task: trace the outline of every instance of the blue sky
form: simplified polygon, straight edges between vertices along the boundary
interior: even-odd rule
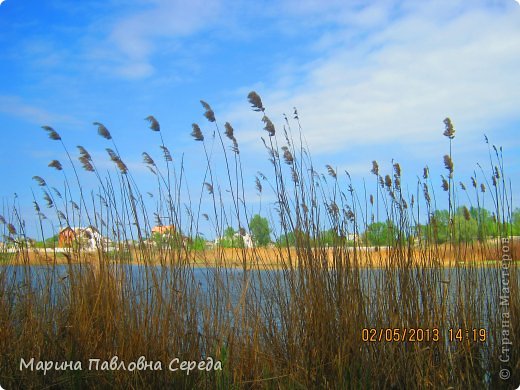
[[[370,177],[371,160],[377,159],[384,173],[390,173],[392,158],[399,162],[411,186],[427,164],[439,182],[443,167],[442,157],[447,151],[443,119],[450,116],[457,130],[454,146],[456,180],[468,183],[477,163],[487,164],[487,148],[483,135],[504,148],[506,174],[513,179],[520,177],[520,159],[518,133],[520,122],[520,7],[514,0],[476,1],[239,1],[128,1],[114,0],[81,2],[57,0],[41,1],[6,0],[0,7],[0,65],[1,183],[0,194],[4,209],[13,202],[15,192],[30,233],[34,230],[31,188],[39,196],[39,189],[31,176],[39,175],[58,188],[63,177],[46,166],[54,158],[66,163],[61,145],[48,139],[40,125],[50,125],[56,129],[73,155],[77,155],[76,145],[84,146],[103,170],[114,170],[104,150],[111,145],[97,135],[93,122],[101,122],[111,131],[125,163],[130,167],[143,192],[154,190],[154,181],[142,163],[143,150],[160,160],[159,140],[143,119],[152,114],[159,120],[165,141],[177,162],[183,154],[189,178],[197,192],[204,172],[200,145],[190,138],[191,124],[196,121],[208,135],[212,129],[202,115],[199,98],[211,104],[220,123],[231,122],[240,145],[250,200],[255,203],[254,172],[266,169],[266,153],[259,137],[266,135],[258,114],[250,110],[246,97],[249,90],[257,90],[278,130],[283,126],[283,113],[290,114],[295,105],[299,111],[305,136],[318,168],[330,164],[340,172],[347,170],[357,181]],[[95,185],[94,177],[81,173],[85,184]],[[518,199],[520,187],[513,182],[513,196]]]

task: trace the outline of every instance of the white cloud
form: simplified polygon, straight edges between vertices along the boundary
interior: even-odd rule
[[[4,96],[0,95],[0,112],[12,116],[20,118],[28,122],[40,125],[55,124],[61,124],[65,123],[70,124],[77,124],[78,122],[76,119],[70,116],[66,115],[55,114],[35,105],[23,101],[20,97],[14,96]]]
[[[172,49],[172,39],[186,37],[212,25],[215,21],[219,10],[218,1],[206,1],[202,0],[186,1],[155,0],[144,4],[149,6],[144,10],[140,10],[120,18],[112,25],[108,38],[108,43],[116,50],[111,54],[118,64],[118,69],[121,75],[131,78],[141,78],[153,74],[152,55],[159,51],[176,50],[175,43]]]
[[[520,23],[519,12],[510,8],[484,7],[478,4],[466,9],[456,2],[444,8],[437,7],[435,3],[414,3],[401,4],[401,14],[391,19],[392,8],[378,6],[357,10],[349,9],[345,25],[332,37],[322,38],[313,48],[321,51],[321,58],[301,64],[303,77],[291,87],[283,91],[267,88],[259,90],[273,120],[281,117],[282,112],[290,112],[293,105],[298,106],[305,129],[306,137],[313,152],[329,152],[348,149],[361,144],[383,145],[392,142],[421,142],[438,140],[443,128],[442,120],[447,116],[451,116],[456,126],[482,132],[497,125],[501,121],[519,121],[520,89],[514,87],[519,82],[518,67],[520,59]],[[362,23],[367,29],[356,35],[352,34],[351,21],[356,20],[356,13],[363,16]],[[248,128],[246,117],[233,114],[241,110],[231,109],[231,116]],[[375,21],[388,21],[381,29],[372,29]],[[291,77],[281,75],[280,80]]]

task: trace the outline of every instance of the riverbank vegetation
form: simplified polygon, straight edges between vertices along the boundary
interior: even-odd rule
[[[109,130],[102,123],[94,123],[116,171],[105,176],[85,147],[78,146],[79,165],[57,131],[45,125],[49,139],[60,143],[69,161],[52,160],[48,166],[63,173],[64,188],[56,188],[38,175],[34,179],[41,189],[41,198],[34,196],[34,206],[42,236],[51,224],[55,230],[82,225],[94,226],[106,240],[97,240],[93,253],[74,245],[61,269],[57,265],[57,254],[52,251],[50,267],[3,266],[0,271],[0,384],[6,388],[167,388],[388,388],[494,388],[513,389],[520,381],[519,348],[503,349],[520,342],[520,312],[517,233],[519,218],[511,197],[511,183],[505,173],[501,147],[489,145],[489,167],[464,182],[455,177],[456,137],[451,119],[444,119],[446,154],[438,158],[445,171],[440,181],[431,177],[428,166],[422,168],[412,191],[401,185],[406,176],[399,163],[393,160],[391,172],[381,172],[376,160],[371,165],[371,184],[358,191],[348,173],[340,173],[328,164],[323,173],[313,164],[296,108],[281,128],[274,125],[260,97],[253,91],[247,97],[265,130],[261,137],[272,172],[258,172],[255,178],[244,178],[238,132],[228,123],[221,124],[208,103],[201,101],[208,130],[194,123],[190,134],[199,145],[204,179],[197,188],[186,191],[186,166],[172,157],[158,120],[149,115],[150,136],[157,137],[162,155],[157,161],[145,151],[142,160],[157,182],[154,208],[148,204]],[[19,263],[31,265],[25,223],[17,207],[9,207],[1,218],[6,254],[9,244],[18,251]],[[205,253],[199,233],[202,222],[211,225],[213,236],[222,239],[211,248],[213,261],[202,275],[192,262],[194,253]],[[246,197],[248,180],[253,182],[259,198],[267,192],[274,200],[269,205],[270,223],[266,224],[267,213],[257,217]],[[219,361],[221,369],[184,371],[167,369],[176,357],[180,361]],[[35,362],[74,362],[64,369],[32,370],[23,364],[33,358]],[[161,217],[177,228],[177,234],[152,236],[152,226],[161,224]],[[115,357],[124,364],[111,369],[88,369],[90,358],[108,362]],[[161,363],[161,369],[128,370],[127,365],[140,359]],[[98,189],[85,188],[82,174],[94,175]],[[265,271],[272,252],[276,254],[278,270]],[[498,374],[506,367],[512,376],[506,381]],[[492,261],[484,268],[466,260]],[[127,267],[129,257],[141,266]],[[215,166],[217,149],[223,166]],[[245,248],[248,235],[254,245]],[[83,369],[70,369],[78,361]]]

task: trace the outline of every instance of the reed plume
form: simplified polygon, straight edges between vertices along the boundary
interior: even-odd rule
[[[462,209],[464,218],[467,221],[469,221],[471,217],[470,213],[467,207],[467,206],[464,205]]]
[[[106,148],[107,153],[109,154],[110,158],[116,165],[120,171],[121,173],[126,175],[128,173],[128,169],[127,167],[121,159],[112,149],[108,148]]]
[[[202,132],[199,126],[195,123],[193,123],[192,126],[192,130],[191,134],[197,142],[198,141],[203,141],[204,139],[203,133]]]
[[[263,189],[262,185],[258,177],[259,176],[255,176],[255,186],[258,192],[258,193],[262,193],[262,189]]]
[[[387,174],[386,176],[385,174],[385,186],[390,190],[392,186],[392,181],[391,177]]]
[[[448,191],[449,189],[449,185],[448,181],[444,178],[445,177],[441,175],[442,181],[442,187],[444,191]]]
[[[42,126],[43,129],[48,132],[48,135],[50,139],[55,140],[61,140],[61,138],[60,136],[52,127],[48,126]]]
[[[17,231],[15,227],[12,223],[8,223],[7,226],[8,231],[10,235],[16,235],[17,233]]]
[[[85,148],[81,146],[77,146],[78,149],[80,153],[80,155],[90,161],[92,160],[91,156]]]
[[[454,165],[452,160],[450,156],[449,155],[445,155],[444,158],[444,165],[447,170],[448,170],[450,179],[452,176],[453,178]]]
[[[148,127],[153,131],[159,132],[160,130],[160,125],[159,123],[154,116],[150,115],[146,117],[145,120],[149,122],[150,126]]]
[[[379,167],[377,161],[373,160],[375,161],[372,161],[372,168],[370,172],[375,175],[378,176],[379,174]]]
[[[285,161],[288,165],[292,165],[294,161],[292,154],[286,145],[282,147],[283,152],[283,156]]]
[[[394,163],[393,166],[395,174],[394,172],[395,179],[401,177],[401,168],[399,163]]]
[[[50,167],[54,168],[59,171],[61,171],[63,169],[61,163],[57,160],[53,160],[47,165]]]
[[[292,180],[296,185],[299,181],[299,177],[298,172],[294,167],[291,167],[291,176]]]
[[[247,96],[250,103],[254,111],[259,111],[264,112],[266,108],[264,108],[260,97],[255,91],[251,91]]]
[[[91,155],[86,151],[86,149],[81,146],[77,146],[80,152],[80,155],[79,160],[85,170],[90,172],[94,172],[94,167],[93,167]]]
[[[94,172],[94,168],[92,164],[89,159],[88,159],[84,156],[80,156],[79,159],[82,165],[85,170],[90,172]]]
[[[153,166],[155,166],[155,162],[154,161],[150,156],[148,153],[144,152],[142,154],[143,158],[143,162],[146,164]]]
[[[234,153],[239,154],[239,150],[238,143],[234,135],[234,130],[230,123],[226,122],[224,126],[225,128],[225,134],[227,138],[231,140],[233,144],[231,147],[231,149]]]
[[[500,177],[500,174],[499,170],[497,166],[495,166],[494,169],[495,174],[494,175],[496,179],[500,179],[501,175]]]
[[[44,191],[44,193],[43,197],[46,202],[48,208],[52,208],[54,204],[53,200],[52,199],[47,191]]]
[[[451,140],[454,138],[455,134],[455,130],[452,123],[450,118],[444,118],[445,130],[443,134],[443,135],[447,137]]]
[[[262,121],[263,121],[265,125],[264,130],[266,130],[269,134],[270,138],[271,137],[275,135],[275,129],[274,125],[270,119],[265,115],[262,117]]]
[[[99,122],[93,122],[93,126],[94,125],[98,127],[98,134],[104,138],[108,140],[111,140],[112,138],[111,134],[105,126]]]
[[[427,166],[423,168],[423,179],[426,179],[424,180],[428,179],[429,175],[429,169]]]
[[[163,152],[163,154],[165,161],[170,162],[174,161],[169,150],[166,146],[162,145],[159,146]]]
[[[336,179],[337,177],[337,175],[335,171],[332,167],[332,166],[327,164],[326,166],[328,174],[333,178]]]
[[[234,130],[230,123],[228,122],[226,122],[224,126],[225,128],[225,134],[231,141],[235,140],[234,134]]]
[[[200,100],[200,102],[205,110],[204,115],[208,120],[210,122],[214,122],[216,121],[214,111],[213,111],[208,103],[202,100]]]
[[[235,138],[233,141],[233,145],[230,147],[233,153],[234,152],[235,154],[239,154],[240,152],[237,141],[236,140]]]
[[[427,185],[425,182],[423,185],[423,191],[424,197],[428,205],[431,201],[431,198],[429,194],[429,190]]]
[[[329,214],[336,216],[337,215],[339,211],[339,207],[337,205],[334,201],[331,201],[327,206]]]
[[[62,199],[62,196],[60,192],[57,188],[53,187],[50,188],[54,191],[54,192],[58,198]]]
[[[46,186],[46,183],[44,179],[39,176],[33,176],[33,179],[37,182],[39,186]]]

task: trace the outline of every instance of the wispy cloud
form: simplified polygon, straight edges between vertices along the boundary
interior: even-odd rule
[[[382,145],[391,142],[403,143],[436,140],[445,116],[451,116],[459,127],[478,132],[501,125],[500,121],[519,121],[518,104],[520,100],[520,89],[512,87],[518,79],[519,51],[514,49],[520,46],[520,23],[519,12],[514,12],[508,7],[481,6],[464,7],[461,2],[455,2],[441,11],[430,3],[408,3],[401,4],[399,15],[394,8],[379,5],[340,12],[338,8],[333,8],[337,15],[348,15],[336,21],[344,25],[332,37],[326,31],[313,46],[313,50],[321,50],[321,58],[303,62],[297,70],[302,77],[283,91],[266,87],[261,92],[272,116],[279,117],[294,105],[299,108],[305,127],[306,137],[314,152],[328,152],[342,150],[362,144]],[[365,33],[352,35],[352,23],[364,23]],[[383,23],[383,28],[372,30],[375,21]],[[306,4],[311,10],[314,3],[310,1]]]
[[[111,52],[110,58],[115,59],[116,71],[122,76],[130,78],[142,78],[152,75],[155,70],[153,63],[154,55],[170,52],[175,53],[180,47],[181,43],[180,38],[184,38],[210,27],[217,19],[220,7],[217,1],[209,1],[197,0],[188,2],[180,1],[157,0],[146,2],[138,9],[128,13],[124,16],[118,18],[109,25],[108,34],[105,45],[102,50],[107,50]]]
[[[72,116],[52,113],[36,105],[25,102],[22,98],[15,96],[0,96],[0,112],[6,115],[16,117],[30,123],[39,125],[48,124],[77,124],[81,122]]]

